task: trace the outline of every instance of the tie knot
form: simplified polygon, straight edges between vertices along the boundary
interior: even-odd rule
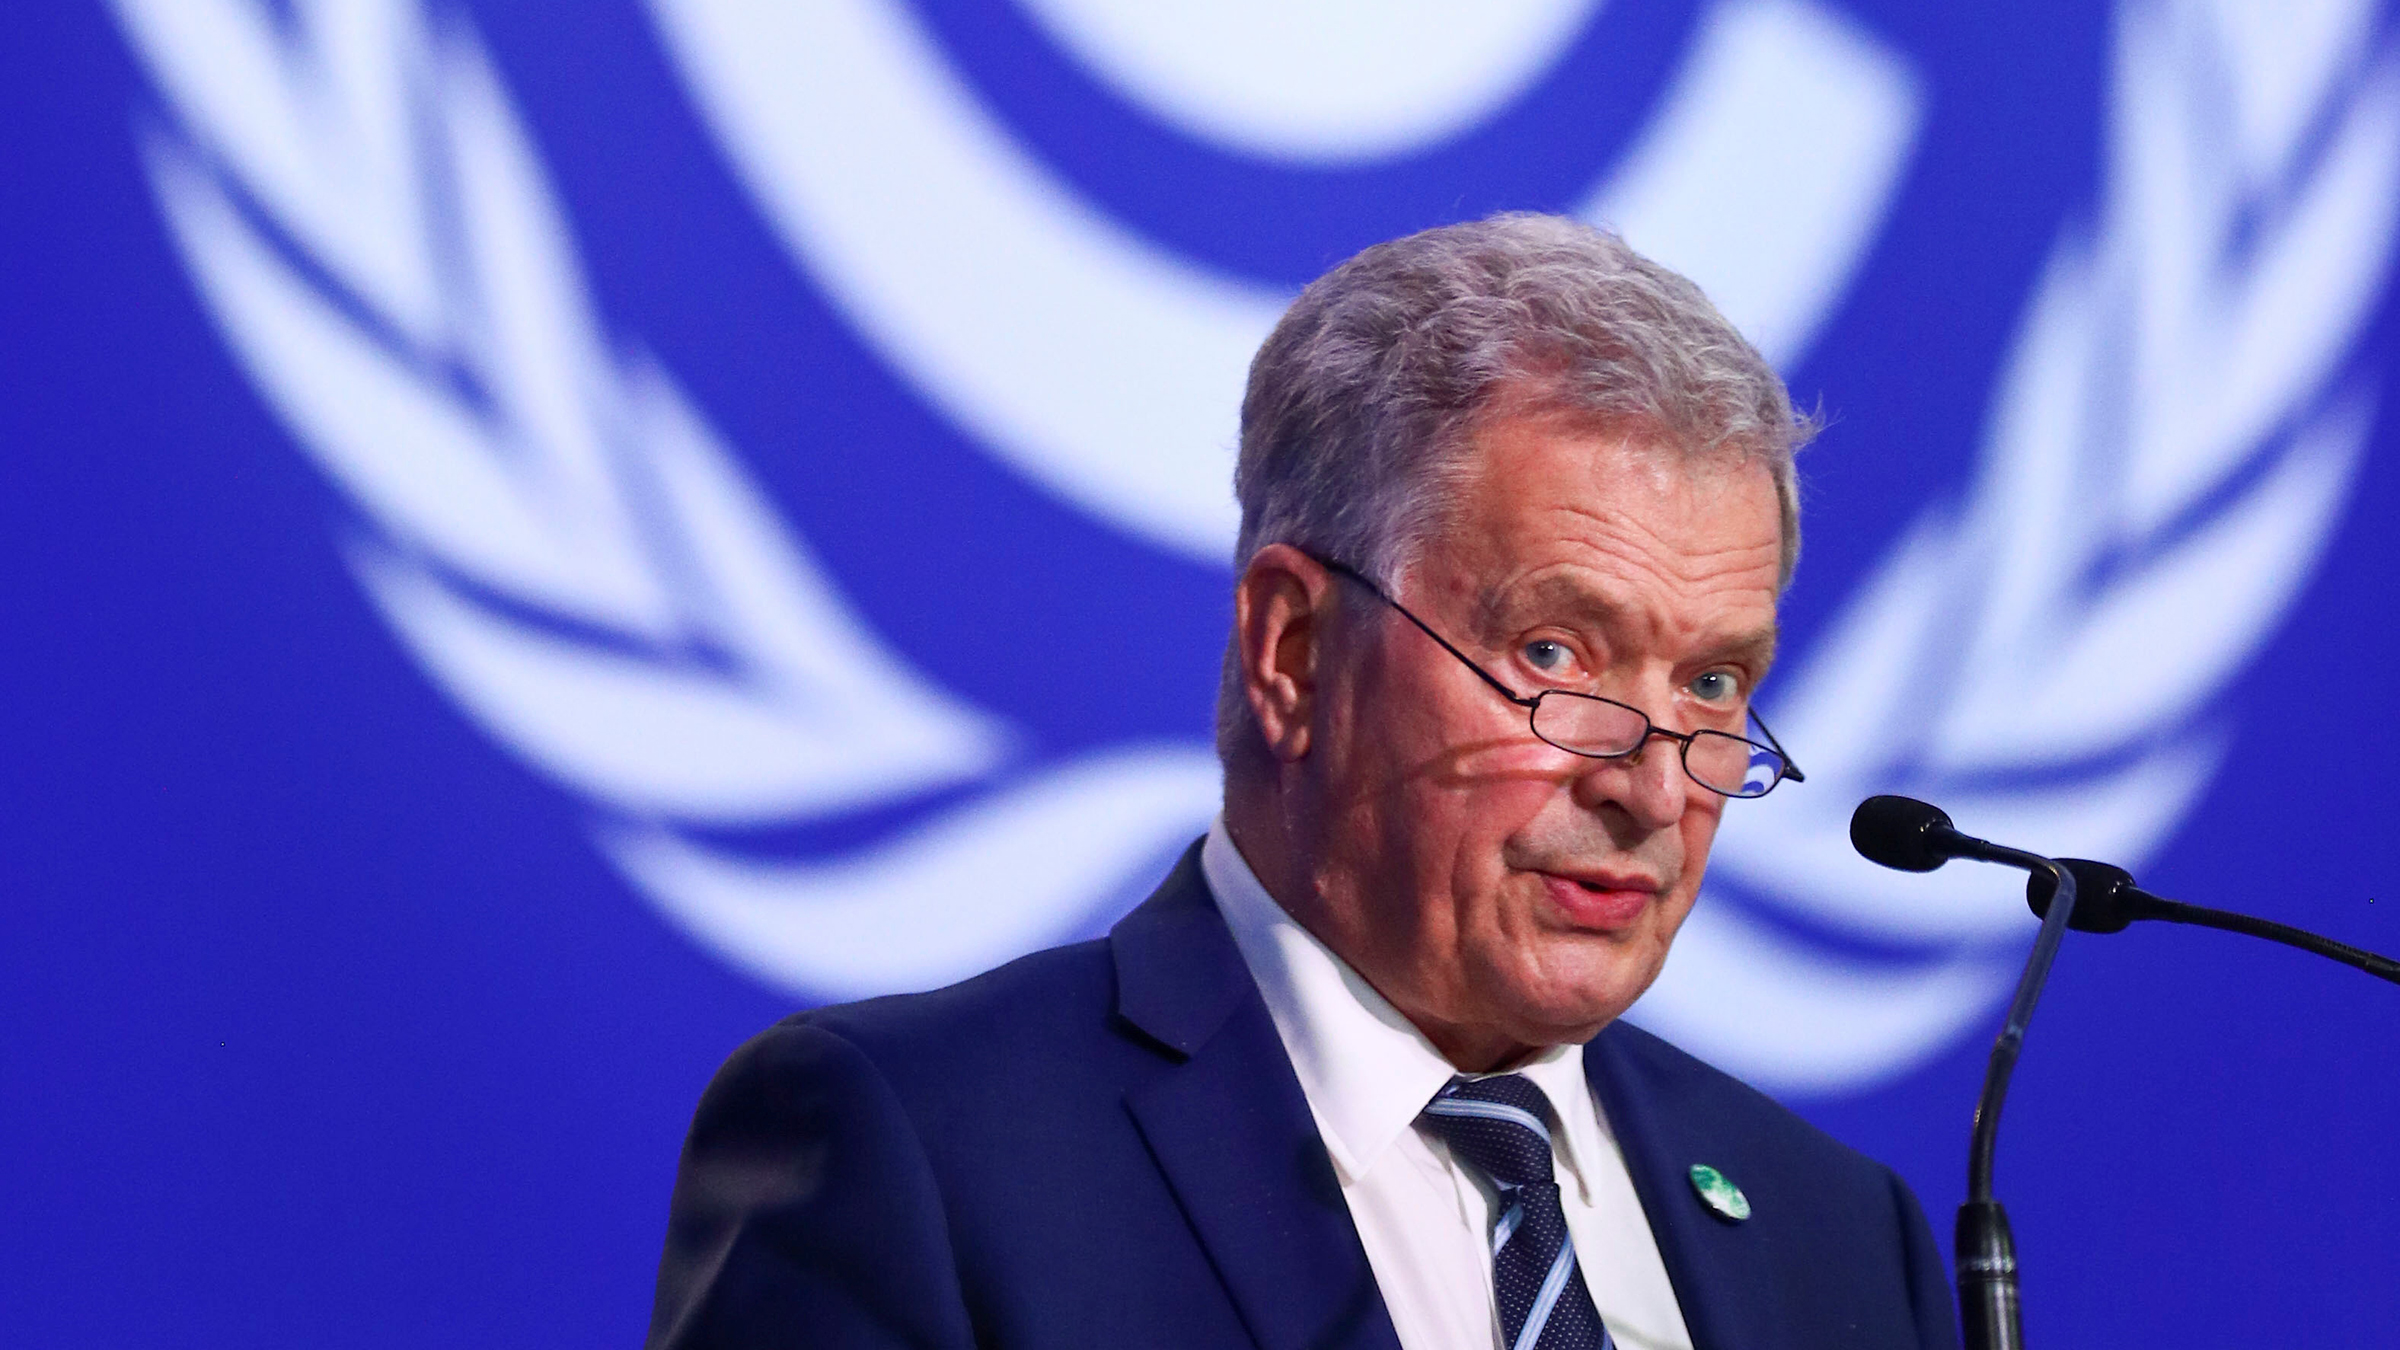
[[[1453,1079],[1424,1109],[1419,1122],[1447,1143],[1452,1152],[1499,1184],[1511,1187],[1554,1181],[1548,1106],[1539,1088],[1521,1075],[1509,1074],[1476,1079]]]

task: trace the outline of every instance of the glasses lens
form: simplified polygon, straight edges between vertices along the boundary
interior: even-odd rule
[[[1776,785],[1786,766],[1784,758],[1773,749],[1742,738],[1719,732],[1704,731],[1696,733],[1685,752],[1685,766],[1693,778],[1704,786],[1731,797],[1748,798],[1763,796]]]
[[[1533,731],[1549,743],[1581,754],[1610,757],[1628,754],[1646,739],[1650,725],[1645,715],[1629,706],[1594,696],[1551,690],[1540,697],[1532,716]]]

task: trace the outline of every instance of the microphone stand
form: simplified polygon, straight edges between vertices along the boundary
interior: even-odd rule
[[[2022,1350],[2021,1304],[2013,1236],[2003,1207],[1993,1195],[1992,1176],[2000,1115],[2026,1029],[2068,927],[2097,932],[2119,932],[2136,919],[2159,919],[2257,936],[2324,956],[2400,984],[2400,961],[2269,920],[2162,899],[2136,888],[2129,873],[2110,865],[2077,859],[2055,860],[1962,834],[1939,808],[1904,797],[1879,795],[1861,803],[1851,822],[1851,842],[1864,857],[1881,865],[1907,871],[1932,871],[1957,856],[2020,868],[2028,873],[2027,900],[2042,922],[1988,1061],[1971,1135],[1967,1199],[1958,1212],[1955,1234],[1955,1266],[1965,1346],[1970,1350]],[[2078,910],[2079,882],[2085,903]]]
[[[2054,886],[2002,1028],[1992,1049],[1974,1116],[1969,1157],[1967,1199],[1959,1208],[1954,1233],[1955,1268],[1966,1350],[2022,1350],[2020,1291],[2013,1237],[2004,1208],[1993,1195],[1992,1178],[1999,1119],[2027,1027],[2072,916],[2076,900],[2076,879],[2068,869],[2047,858],[1959,834],[1949,841],[1949,850],[1959,856],[2021,868],[2050,878]]]
[[[2069,868],[2051,859],[1962,834],[1938,807],[1902,796],[1880,795],[1861,802],[1850,822],[1851,843],[1867,860],[1903,871],[1932,871],[1957,856],[2019,868],[2049,880],[2042,922],[1989,1058],[1971,1134],[1966,1202],[1959,1209],[1955,1230],[1955,1268],[1964,1341],[1969,1350],[2022,1350],[2021,1305],[2014,1241],[2004,1209],[1993,1195],[1992,1177],[2000,1115],[2027,1028],[2067,928],[2076,916],[2077,877]]]

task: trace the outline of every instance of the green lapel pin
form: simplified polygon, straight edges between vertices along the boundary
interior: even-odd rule
[[[1751,1207],[1745,1195],[1730,1179],[1713,1167],[1706,1164],[1693,1164],[1688,1173],[1690,1183],[1701,1201],[1713,1212],[1726,1221],[1737,1223],[1751,1217]]]

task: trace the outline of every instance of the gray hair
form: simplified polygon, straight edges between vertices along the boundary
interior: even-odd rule
[[[1479,422],[1505,402],[1510,411],[1558,413],[1656,428],[1687,457],[1761,457],[1772,471],[1781,510],[1781,584],[1789,581],[1799,551],[1798,500],[1793,456],[1815,430],[1814,420],[1796,416],[1781,378],[1689,280],[1639,255],[1614,234],[1562,217],[1514,213],[1434,229],[1369,247],[1304,289],[1253,358],[1241,414],[1240,452],[1233,485],[1243,513],[1234,558],[1237,575],[1263,545],[1280,541],[1349,563],[1393,589],[1425,539],[1438,529],[1468,471]],[[1217,748],[1228,766],[1255,737],[1234,635],[1227,651],[1217,710]]]

